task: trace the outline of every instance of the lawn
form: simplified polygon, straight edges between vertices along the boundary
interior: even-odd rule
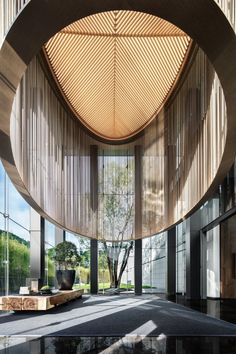
[[[74,284],[73,288],[76,289],[80,289],[89,290],[90,288],[90,284]],[[129,284],[121,283],[120,288],[121,289],[128,290],[126,289],[132,290],[134,289],[134,285],[133,284]],[[99,290],[107,289],[110,289],[110,283],[100,283],[98,284]],[[148,285],[143,285],[142,288],[145,289],[153,289],[156,287],[152,287]]]

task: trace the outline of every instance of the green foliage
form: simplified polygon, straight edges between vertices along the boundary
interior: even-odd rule
[[[122,155],[119,159],[118,155],[115,159],[109,158],[109,162],[105,160],[104,168],[100,170],[99,179],[100,184],[99,189],[102,196],[100,200],[100,207],[103,212],[103,228],[100,237],[102,239],[110,239],[120,241],[127,237],[132,239],[133,233],[134,214],[133,207],[134,171],[134,159],[127,157],[127,162]]]
[[[11,292],[18,292],[20,286],[25,285],[25,281],[27,277],[29,277],[30,251],[30,243],[27,241],[11,233],[7,233],[1,230],[0,231],[0,276],[0,288],[1,292],[4,292],[5,285],[4,282],[4,274],[6,266],[5,259],[6,261],[6,250],[8,245],[9,253],[9,287]]]
[[[108,269],[107,256],[106,252],[103,250],[104,251],[100,251],[98,257],[98,268],[103,270],[107,270]]]
[[[110,287],[119,287],[123,273],[127,265],[129,256],[133,246],[133,241],[124,243],[124,239],[128,238],[133,239],[134,217],[134,210],[133,206],[134,200],[133,196],[134,192],[134,159],[128,156],[125,160],[123,155],[114,157],[113,160],[111,156],[107,161],[105,156],[104,164],[99,176],[100,184],[99,189],[103,192],[102,197],[100,200],[103,219],[102,235],[99,235],[103,242],[104,247],[99,260],[100,264],[99,265],[103,270],[108,269],[110,277]],[[104,240],[109,239],[114,241],[111,246]]]
[[[76,271],[77,275],[80,280],[81,283],[88,284],[90,281],[90,270],[89,268],[81,267],[82,266],[78,267]]]
[[[28,248],[30,247],[30,242],[25,240],[18,236],[10,232],[8,232],[9,241],[10,240],[14,240],[18,242],[19,244],[23,244],[24,245]],[[7,233],[5,231],[1,230],[0,231],[0,238],[2,237],[6,237]]]
[[[103,284],[104,283],[109,283],[110,281],[110,277],[109,270],[107,269],[99,269],[98,272],[98,276],[99,282]]]
[[[88,268],[90,264],[90,249],[86,249],[88,250],[83,250],[80,252],[81,262],[80,260],[80,265],[85,268]],[[89,245],[88,248],[90,247]]]
[[[46,285],[40,288],[42,289],[39,290],[50,290],[50,286],[48,285]]]
[[[81,259],[81,258],[78,253],[76,245],[71,242],[67,241],[66,241],[59,243],[54,249],[54,254],[51,255],[53,260],[55,261],[58,266],[59,269],[73,269],[77,266],[78,266]]]

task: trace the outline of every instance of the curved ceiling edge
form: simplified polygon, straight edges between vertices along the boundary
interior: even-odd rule
[[[77,21],[63,29],[50,39],[44,46],[44,53],[50,69],[64,98],[77,118],[90,130],[96,135],[109,142],[116,141],[120,143],[135,136],[147,126],[154,119],[165,104],[178,81],[188,56],[191,46],[191,40],[185,33],[169,22],[149,14],[131,11],[111,11],[90,16]]]
[[[187,0],[177,4],[174,0],[162,0],[157,7],[155,1],[135,2],[132,6],[128,6],[137,11],[142,11],[162,17],[174,23],[192,37],[203,49],[213,64],[220,79],[223,88],[227,106],[227,134],[224,152],[215,177],[201,200],[188,211],[187,215],[195,210],[199,203],[204,201],[218,184],[231,166],[235,153],[235,141],[236,122],[235,118],[236,114],[235,100],[236,94],[236,38],[231,26],[213,0],[195,0],[189,4]],[[14,23],[1,49],[0,56],[0,98],[1,102],[0,109],[0,121],[1,135],[4,135],[4,144],[1,138],[0,153],[7,171],[17,188],[24,197],[28,196],[30,204],[42,214],[42,209],[36,205],[27,192],[15,165],[12,153],[9,133],[11,108],[14,97],[14,92],[27,65],[40,48],[44,42],[61,28],[76,19],[75,11],[69,11],[75,5],[72,0],[62,4],[62,10],[56,24],[46,20],[46,27],[42,30],[41,22],[46,19],[52,18],[53,10],[57,0],[53,0],[48,3],[43,3],[41,9],[38,0],[31,0]],[[82,7],[77,4],[81,17],[106,10],[106,0],[98,5],[88,5],[86,1]],[[114,1],[109,10],[120,9],[127,9],[127,6],[121,6],[120,1]],[[214,44],[217,37],[217,46]],[[191,20],[196,17],[198,21]],[[167,229],[172,225],[166,225]]]

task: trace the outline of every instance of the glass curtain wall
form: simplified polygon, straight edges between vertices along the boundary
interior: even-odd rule
[[[219,226],[216,226],[216,227],[210,230],[206,233],[206,259],[207,281],[207,297],[215,298],[219,298],[220,296],[220,230]]]
[[[186,222],[183,222],[176,226],[176,292],[182,294],[186,293]]]
[[[214,194],[212,198],[207,201],[201,208],[201,218],[202,228],[214,220],[218,217],[236,206],[236,163],[234,160],[234,163],[224,179],[221,185],[217,189]]]
[[[221,214],[222,214],[227,211],[236,206],[236,162],[234,162],[234,163],[224,180],[219,189],[220,201],[220,210]]]
[[[45,252],[45,269],[44,282],[45,284],[51,286],[49,287],[57,286],[56,282],[55,273],[56,271],[55,262],[53,259],[53,250],[55,246],[55,225],[46,220],[45,221],[45,244],[44,248]]]
[[[79,289],[84,289],[84,292],[90,292],[90,239],[72,233],[66,232],[65,237],[66,241],[69,241],[75,244],[76,246],[81,259],[80,263],[78,267],[76,267],[76,277],[75,281],[74,288]]]
[[[230,298],[236,298],[236,215],[234,215],[221,223],[221,229],[220,252],[220,258],[221,288],[221,297],[229,299]]]
[[[121,150],[107,147],[99,150],[98,159],[98,239],[101,240],[99,247],[99,285],[103,290],[110,287],[115,288],[124,288],[128,290],[132,288],[134,284],[133,266],[133,249],[134,243],[132,240],[134,237],[134,215],[135,211],[134,186],[135,173],[134,170],[134,154],[133,149],[128,146]],[[125,241],[125,239],[131,239],[131,241]]]
[[[3,295],[14,293],[18,293],[20,286],[24,286],[26,283],[26,278],[28,278],[30,274],[30,209],[28,205],[16,190],[6,174],[1,161],[0,163],[0,293]]]
[[[133,291],[134,287],[134,241],[126,242],[116,242],[112,243],[112,242],[103,241],[98,243],[98,277],[99,291],[104,293],[108,289],[113,287],[117,288],[118,287],[123,291]],[[115,278],[117,278],[118,283],[115,285]]]
[[[166,232],[165,232],[142,240],[142,266],[143,292],[155,292],[164,293],[166,290],[167,262],[166,251]]]

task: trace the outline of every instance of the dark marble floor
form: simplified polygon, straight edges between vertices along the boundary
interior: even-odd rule
[[[0,318],[0,325],[2,329],[0,333],[0,353],[9,354],[80,354],[84,353],[89,354],[101,353],[110,354],[122,353],[171,354],[236,354],[236,334],[228,327],[236,323],[236,300],[188,300],[182,296],[171,297],[167,298],[158,294],[159,300],[155,295],[138,297],[131,296],[99,297],[84,296],[83,301],[72,303],[45,314],[3,314]],[[138,331],[124,331],[129,335],[112,335],[112,322],[109,322],[109,330],[104,331],[108,336],[101,334],[94,335],[91,329],[92,318],[88,324],[81,324],[79,320],[83,318],[83,310],[86,314],[85,320],[93,315],[97,318],[95,328],[106,327],[106,322],[114,312],[113,317],[115,328],[119,327],[119,318],[127,325],[127,316],[135,320],[132,326],[136,328],[140,321],[147,324],[146,319],[141,321],[143,312],[152,318],[153,314],[157,314],[156,329],[151,332],[142,330],[139,335]],[[82,330],[84,325],[90,326],[87,332]],[[175,321],[175,328],[175,332],[171,331],[171,326]],[[197,330],[191,330],[191,326],[197,326]],[[190,309],[196,310],[208,316],[192,311]],[[37,325],[40,329],[35,330],[34,325]],[[219,330],[213,326],[221,326]],[[65,323],[60,323],[64,317]],[[178,305],[185,305],[186,309]],[[230,323],[218,321],[220,319]],[[61,325],[64,330],[59,330]],[[166,321],[170,316],[170,322]],[[99,306],[101,311],[97,312]],[[135,308],[133,315],[131,311]],[[166,327],[162,324],[164,320]],[[31,330],[27,329],[30,325]],[[102,325],[98,326],[100,321]],[[207,316],[215,317],[215,319]]]
[[[193,300],[189,300],[185,298],[185,297],[181,295],[177,295],[173,297],[166,297],[166,295],[163,295],[162,298],[183,305],[187,307],[214,317],[231,323],[236,324],[236,299],[214,300],[216,299]]]
[[[218,353],[229,354],[236,353],[236,337],[167,337],[162,335],[157,337],[128,336],[122,337],[43,337],[39,338],[19,337],[0,337],[0,353],[11,354],[16,354],[20,353],[25,354],[92,354],[98,353],[111,354],[141,353],[152,354],[220,354]]]

